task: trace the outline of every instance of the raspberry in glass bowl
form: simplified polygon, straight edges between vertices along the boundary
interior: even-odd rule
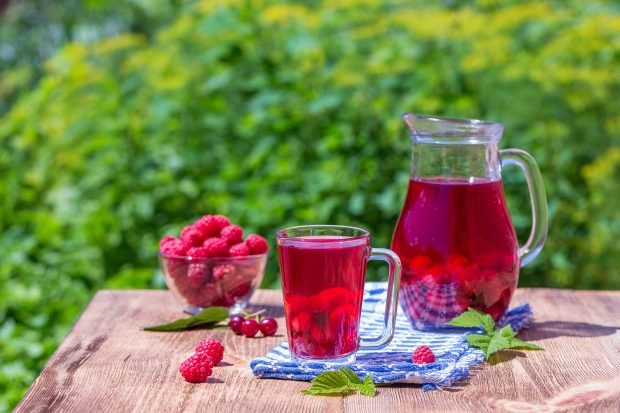
[[[267,260],[269,246],[264,238],[255,234],[248,235],[243,241],[241,227],[231,224],[227,218],[221,215],[205,215],[191,226],[185,227],[178,238],[167,236],[160,241],[159,257],[165,281],[169,289],[182,304],[185,312],[195,314],[210,306],[226,306],[233,312],[237,312],[246,307],[253,293],[262,281]]]

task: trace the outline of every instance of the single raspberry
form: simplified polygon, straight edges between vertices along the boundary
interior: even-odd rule
[[[193,247],[189,249],[188,249],[186,253],[187,256],[193,258],[207,258],[208,256],[207,250],[203,247]]]
[[[213,270],[213,276],[216,280],[220,281],[226,279],[228,279],[235,275],[235,268],[233,265],[229,264],[223,264],[216,266]]]
[[[200,231],[204,238],[213,237],[218,236],[221,229],[221,223],[211,215],[204,215],[193,224],[193,227]]]
[[[220,231],[225,227],[231,225],[230,221],[226,216],[222,215],[214,215],[212,219],[216,224]]]
[[[229,255],[228,251],[228,247],[227,242],[220,238],[210,238],[204,242],[203,246],[207,253],[207,257],[226,257]]]
[[[224,352],[224,346],[217,340],[211,338],[207,338],[209,339],[202,340],[198,345],[195,350],[196,353],[203,353],[210,357],[213,363],[216,365],[222,361]]]
[[[240,243],[234,245],[229,248],[229,255],[232,257],[241,257],[250,255],[250,250],[248,246],[244,243]]]
[[[179,239],[173,238],[175,239],[170,239],[165,242],[160,248],[160,252],[162,255],[173,256],[184,256],[187,250],[187,247],[184,242]]]
[[[187,277],[192,287],[198,287],[204,284],[208,280],[209,276],[209,269],[207,264],[203,263],[192,263],[188,265]]]
[[[264,238],[259,235],[255,234],[251,234],[246,237],[245,242],[249,249],[252,254],[261,254],[265,253],[269,250],[269,246],[267,242]]]
[[[232,287],[228,290],[228,294],[233,297],[242,297],[246,295],[250,290],[252,285],[250,281],[246,281],[243,277],[238,276],[235,280]]]
[[[412,355],[412,361],[417,364],[431,363],[435,362],[435,356],[432,351],[428,346],[424,345],[415,349]]]
[[[240,226],[234,225],[228,225],[221,230],[220,234],[220,238],[224,239],[229,245],[234,245],[242,242],[243,240],[242,235],[243,237],[243,231]]]
[[[181,232],[179,238],[187,245],[191,247],[197,247],[201,245],[204,240],[204,236],[199,230],[191,226],[185,226]]]
[[[176,238],[172,236],[164,236],[160,241],[159,246],[162,247],[166,244],[175,240],[176,240]]]
[[[206,382],[208,378],[212,373],[212,369],[214,365],[213,360],[206,353],[197,353],[192,356],[181,363],[179,371],[187,382],[196,383],[201,383]]]

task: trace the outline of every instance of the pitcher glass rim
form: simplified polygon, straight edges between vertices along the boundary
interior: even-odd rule
[[[313,234],[304,235],[289,235],[290,232],[302,231],[323,230],[333,232],[333,234],[321,234],[324,235],[339,235],[345,237],[346,242],[347,241],[369,238],[369,231],[358,227],[342,225],[314,224],[308,225],[293,226],[284,228],[276,232],[276,238],[304,242],[314,242],[306,237]],[[355,234],[353,235],[345,235],[339,234],[336,232],[350,232]],[[341,242],[344,240],[335,238],[334,242]],[[329,241],[329,239],[324,239],[324,241]]]
[[[411,138],[417,142],[432,143],[485,143],[496,142],[500,140],[504,127],[504,123],[486,121],[482,120],[431,115],[404,113],[402,117],[408,126],[410,131]]]

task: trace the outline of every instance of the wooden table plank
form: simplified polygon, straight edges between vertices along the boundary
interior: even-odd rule
[[[420,387],[403,385],[380,388],[377,397],[314,397],[300,394],[307,383],[279,380],[255,379],[247,365],[253,357],[264,354],[284,339],[285,331],[281,327],[276,337],[249,339],[237,336],[227,330],[156,333],[140,331],[140,327],[180,317],[179,306],[167,291],[101,291],[96,295],[70,333],[59,347],[17,408],[17,412],[66,411],[84,412],[107,411],[134,411],[199,411],[216,409],[217,413],[232,412],[352,412],[473,411],[620,411],[620,292],[599,292],[541,289],[518,289],[514,303],[528,301],[534,306],[535,324],[520,336],[546,348],[541,352],[511,352],[502,363],[473,368],[472,376],[453,388],[442,391],[423,392]],[[180,362],[190,355],[197,342],[207,335],[222,340],[226,348],[223,366],[217,367],[208,383],[195,385],[184,382],[177,370]],[[263,290],[256,293],[254,302],[263,307],[284,326],[281,292]]]

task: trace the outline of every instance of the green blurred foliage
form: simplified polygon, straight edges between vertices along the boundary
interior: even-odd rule
[[[290,2],[267,0],[140,1],[108,2],[91,0],[63,15],[76,25],[84,24],[93,37],[66,36],[58,42],[70,41],[40,67],[35,64],[47,55],[37,48],[45,31],[29,34],[17,29],[24,22],[18,17],[0,31],[3,45],[8,32],[15,45],[35,45],[3,63],[0,81],[0,172],[0,298],[0,412],[15,405],[96,289],[163,287],[156,260],[157,238],[174,232],[203,213],[226,213],[250,232],[259,232],[272,241],[276,229],[292,224],[327,223],[359,225],[371,230],[374,245],[387,246],[407,187],[411,144],[399,116],[404,111],[503,121],[506,126],[502,147],[519,147],[532,153],[540,164],[548,192],[551,220],[549,238],[543,254],[521,273],[520,286],[620,289],[620,100],[620,12],[615,2],[465,1],[426,2],[353,0]],[[525,240],[530,226],[528,193],[519,171],[506,168],[504,175],[509,204],[520,239]],[[277,264],[272,254],[263,286],[278,286]]]

